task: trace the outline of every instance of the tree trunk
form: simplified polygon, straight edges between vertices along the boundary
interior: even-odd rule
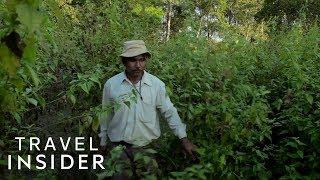
[[[171,28],[171,23],[172,9],[172,5],[169,1],[167,5],[166,20],[166,34],[165,38],[167,42],[170,38]]]
[[[201,16],[199,24],[199,27],[197,33],[197,38],[200,36],[201,32],[202,25],[203,19],[204,16]]]
[[[208,41],[210,38],[210,34],[211,30],[210,32],[210,27],[209,14],[207,14],[207,23],[206,21],[207,25],[207,37]]]

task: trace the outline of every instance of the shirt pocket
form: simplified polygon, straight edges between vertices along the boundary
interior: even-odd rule
[[[155,99],[156,97],[152,95],[152,93],[150,87],[149,87],[145,89],[142,94],[142,100],[140,101],[139,116],[140,121],[144,122],[145,123],[149,123],[155,121],[156,117],[156,112]]]
[[[139,120],[145,123],[153,123],[155,121],[156,117],[156,110],[155,106],[152,105],[147,102],[143,101],[141,103],[141,107],[139,113]]]
[[[150,87],[146,86],[148,87],[143,88],[142,95],[141,93],[142,99],[141,98],[142,104],[145,104],[151,106],[155,106],[155,95],[153,95],[151,87]]]

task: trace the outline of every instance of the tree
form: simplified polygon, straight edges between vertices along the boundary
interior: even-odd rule
[[[315,21],[319,21],[320,10],[320,1],[316,0],[265,0],[263,7],[255,16],[256,20],[260,21],[264,21],[269,20],[273,18],[276,20],[277,24],[281,26],[286,25],[292,25],[300,16],[301,18],[301,14],[304,14],[307,23],[310,24]]]

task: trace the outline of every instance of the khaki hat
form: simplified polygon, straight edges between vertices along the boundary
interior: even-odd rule
[[[119,56],[124,57],[131,57],[138,56],[138,55],[146,53],[150,56],[151,56],[150,52],[147,49],[145,45],[144,41],[140,40],[130,40],[132,41],[128,41],[124,42],[124,49],[121,55]]]

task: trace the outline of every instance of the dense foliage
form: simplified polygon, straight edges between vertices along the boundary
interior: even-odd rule
[[[317,23],[316,11],[312,7],[317,1],[303,1],[306,5],[301,8],[298,1],[292,1],[288,9],[274,11],[274,1],[227,1],[223,0],[209,1],[116,1],[47,0],[42,2],[34,0],[3,0],[0,6],[0,36],[1,40],[0,53],[0,132],[0,171],[3,176],[60,177],[80,175],[85,178],[95,174],[100,178],[111,175],[119,168],[114,160],[118,150],[113,150],[106,163],[108,167],[106,172],[76,171],[69,172],[49,171],[7,171],[7,154],[19,153],[13,137],[20,136],[74,136],[79,135],[97,137],[100,115],[106,111],[100,107],[102,87],[106,80],[123,69],[118,56],[122,49],[123,41],[133,39],[144,39],[153,56],[148,63],[148,71],[157,76],[166,83],[168,93],[177,108],[182,120],[187,124],[188,136],[198,147],[200,164],[193,164],[178,151],[177,139],[168,129],[163,120],[162,135],[157,142],[157,151],[162,160],[158,163],[163,177],[177,179],[204,179],[227,178],[237,179],[252,178],[307,178],[315,179],[320,178],[320,52],[320,32]],[[275,16],[276,21],[266,21]]]

